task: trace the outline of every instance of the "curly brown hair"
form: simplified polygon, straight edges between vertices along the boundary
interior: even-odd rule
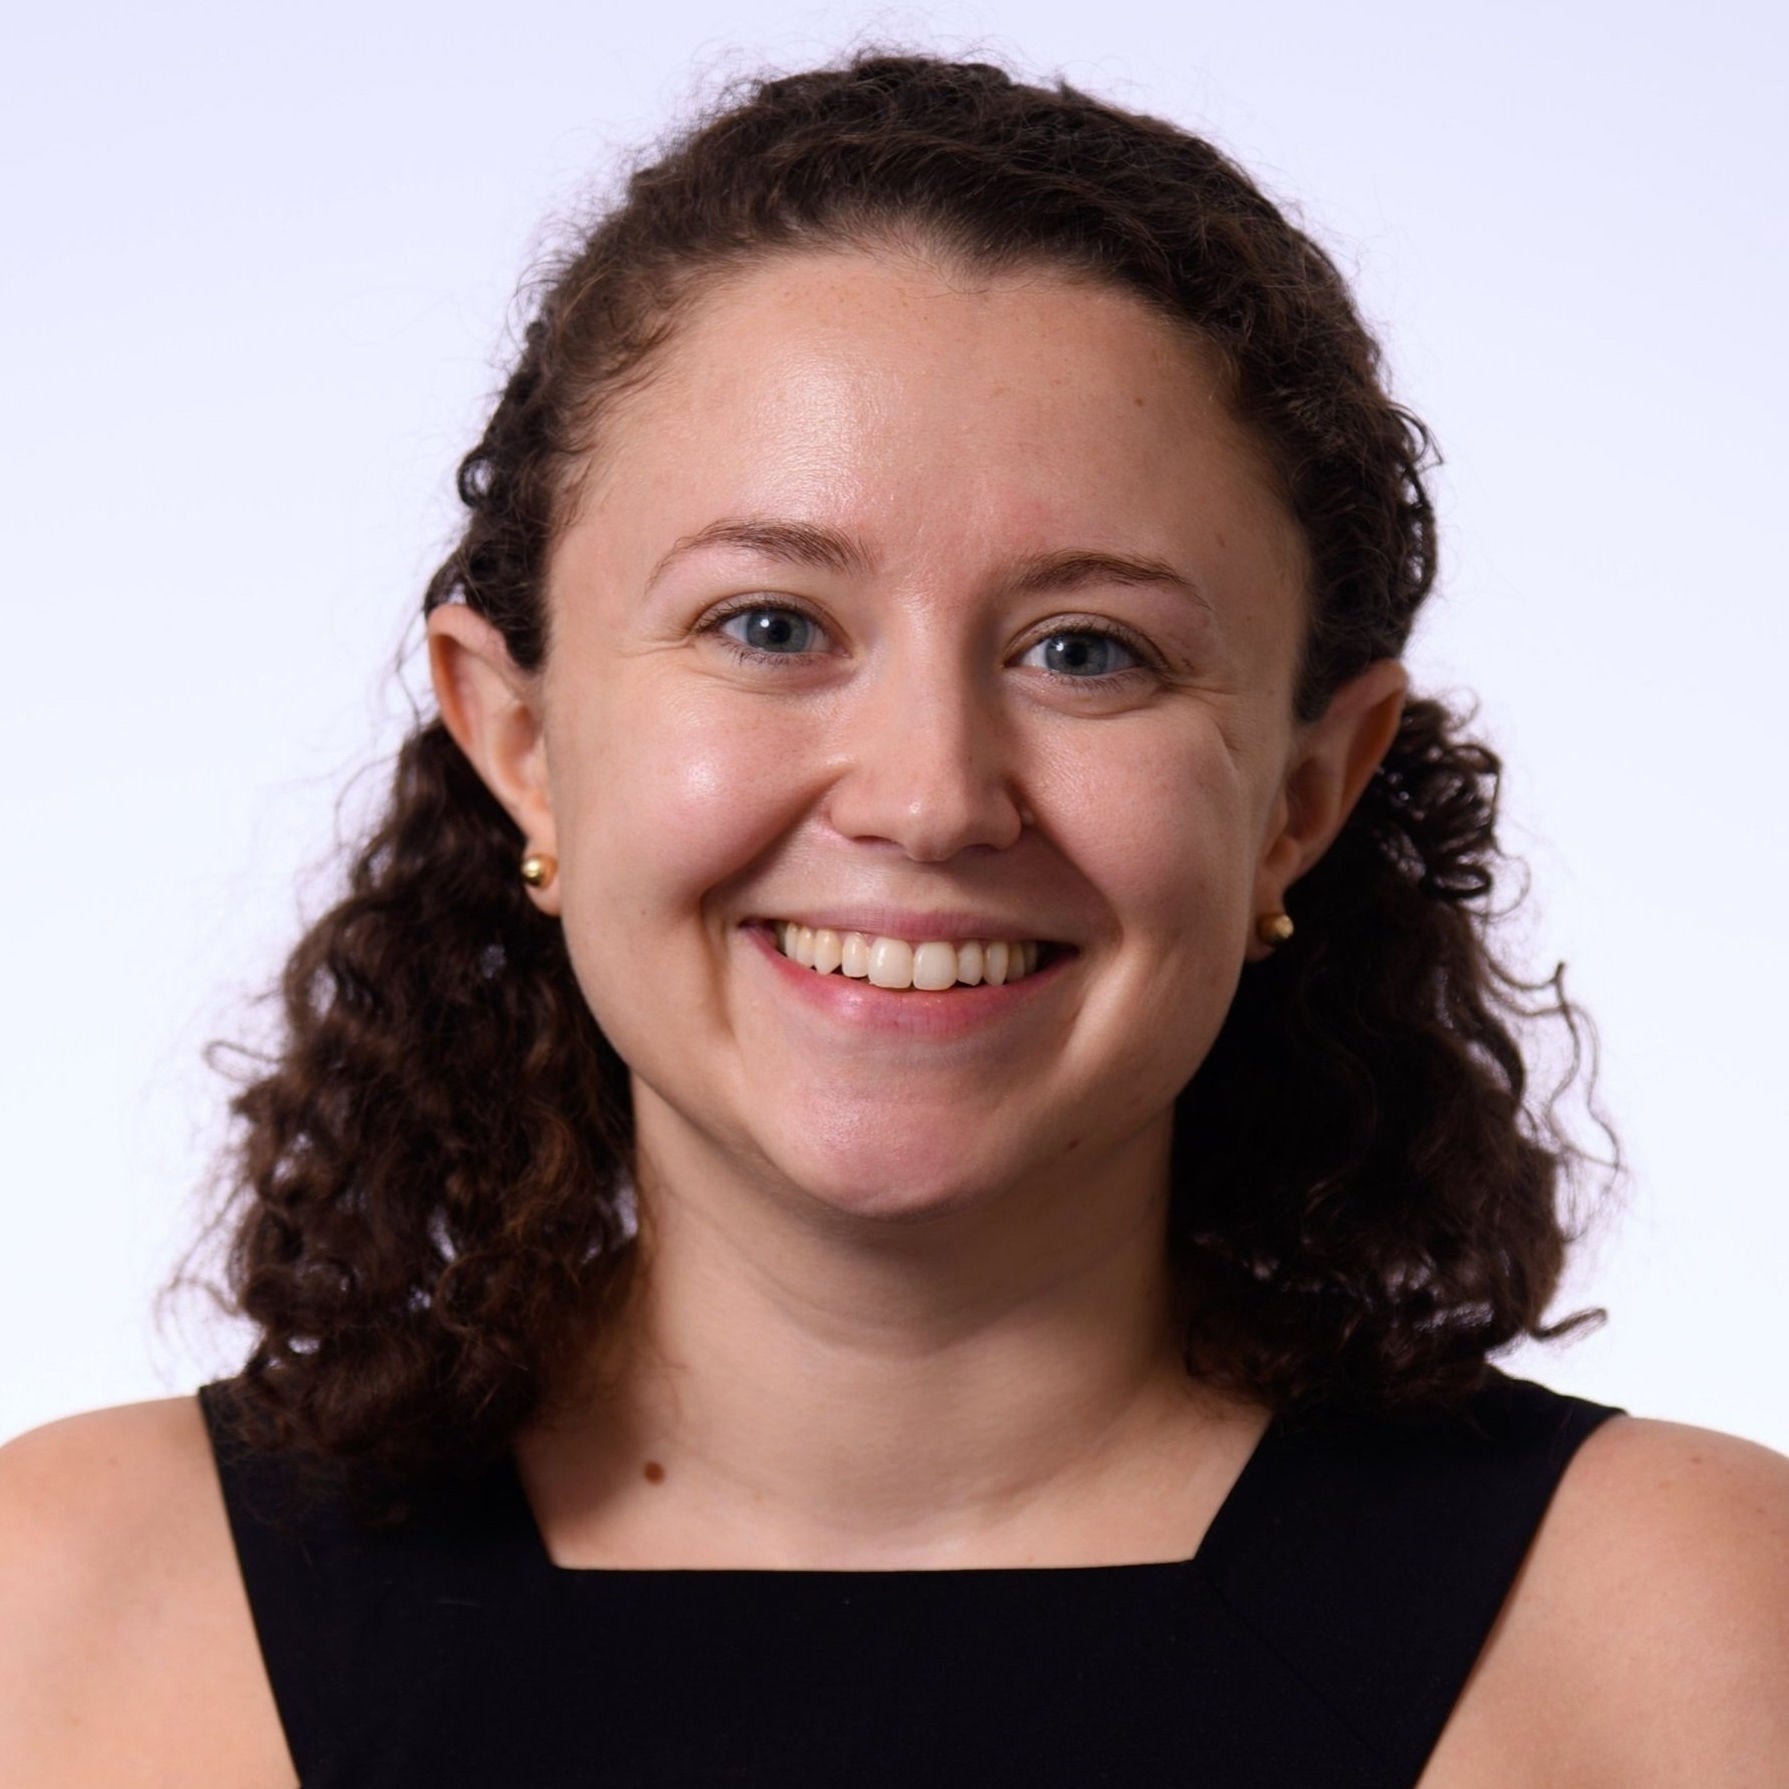
[[[428,586],[424,608],[461,600],[496,625],[519,667],[538,668],[549,650],[542,573],[608,402],[656,363],[689,301],[719,276],[782,249],[915,243],[984,271],[1055,269],[1137,295],[1216,354],[1234,412],[1264,447],[1310,552],[1309,621],[1294,704],[1305,721],[1371,660],[1400,654],[1436,573],[1427,430],[1386,394],[1378,351],[1332,261],[1222,153],[1176,126],[979,63],[865,51],[843,66],[753,82],[630,176],[623,198],[546,271],[512,373],[458,479],[465,532]],[[388,808],[354,859],[345,895],[305,935],[284,970],[282,1045],[233,1100],[226,1296],[259,1331],[237,1385],[242,1414],[270,1444],[410,1480],[496,1457],[629,1290],[632,1122],[626,1069],[581,997],[557,923],[540,915],[517,880],[518,830],[435,717],[420,723],[399,753]],[[1523,1336],[1549,1339],[1602,1313],[1542,1327],[1573,1233],[1564,1196],[1588,1156],[1530,1091],[1522,1028],[1546,1014],[1566,1025],[1576,1078],[1589,1032],[1558,978],[1521,982],[1491,950],[1499,762],[1441,702],[1416,698],[1345,830],[1296,890],[1297,941],[1247,973],[1217,1042],[1177,1102],[1170,1229],[1189,1369],[1290,1411],[1366,1405],[1389,1411],[1464,1394],[1492,1352]]]

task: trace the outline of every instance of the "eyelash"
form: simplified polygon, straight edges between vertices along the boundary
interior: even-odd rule
[[[1033,646],[1058,637],[1091,636],[1115,641],[1140,661],[1138,665],[1089,677],[1062,677],[1066,683],[1105,687],[1142,675],[1154,675],[1162,669],[1158,658],[1143,642],[1127,632],[1088,618],[1073,625],[1057,626],[1033,642]],[[741,614],[768,612],[795,614],[824,632],[823,623],[805,607],[791,602],[744,601],[715,612],[698,625],[697,633],[714,635],[739,661],[784,666],[807,655],[798,653],[771,653],[747,645],[720,631],[724,623]]]

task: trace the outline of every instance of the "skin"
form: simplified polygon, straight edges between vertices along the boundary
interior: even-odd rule
[[[431,656],[444,718],[557,877],[534,898],[565,925],[581,986],[634,1074],[645,1264],[640,1301],[556,1418],[522,1435],[517,1458],[548,1549],[561,1564],[856,1566],[1050,1565],[1186,1557],[1241,1469],[1264,1416],[1191,1385],[1175,1360],[1161,1264],[1169,1109],[1260,947],[1251,933],[1331,841],[1395,728],[1404,673],[1375,664],[1308,727],[1290,714],[1303,568],[1298,538],[1198,356],[1128,298],[1046,277],[978,282],[914,259],[850,255],[775,262],[713,295],[606,433],[550,568],[551,651],[542,675],[520,673],[490,629],[462,608],[431,617]],[[1617,1417],[1574,1457],[1421,1789],[1789,1784],[1789,1461],[1744,1442],[1684,1426]],[[44,1785],[291,1784],[195,1401],[186,1397],[67,1418],[0,1450],[0,1778]],[[997,1033],[946,1041],[853,1034],[794,1000],[738,931],[741,918],[846,899],[993,906],[1079,948],[1070,968]],[[865,563],[843,571],[728,550],[689,556],[648,589],[665,551],[720,516],[797,518],[857,536]],[[805,605],[823,628],[796,666],[743,666],[697,626],[719,601],[743,595]],[[1159,674],[1096,694],[1070,685],[1034,647],[1073,620],[1124,626],[1160,653]],[[1015,596],[1012,566],[1058,548],[1144,554],[1180,569],[1206,600],[1117,582]]]
[[[1306,571],[1300,535],[1220,395],[1215,366],[1131,296],[1040,275],[989,281],[902,256],[853,253],[775,260],[709,297],[656,377],[611,422],[547,576],[551,646],[541,675],[521,676],[490,626],[462,607],[430,618],[436,682],[447,724],[558,877],[535,898],[563,923],[584,995],[632,1071],[651,1272],[599,1425],[527,1455],[549,1523],[574,1557],[688,1563],[925,1564],[1185,1555],[1202,1527],[1209,1478],[1265,1421],[1189,1386],[1167,1318],[1163,1239],[1173,1099],[1210,1047],[1251,954],[1254,923],[1325,849],[1396,730],[1406,678],[1396,661],[1372,665],[1309,727],[1291,713]],[[992,908],[1020,935],[1072,943],[1078,954],[1020,1017],[954,1040],[869,1033],[792,999],[740,922],[848,901]],[[857,544],[857,564],[819,565],[737,542],[670,553],[718,522],[742,517],[824,528]],[[776,663],[742,663],[707,622],[736,600],[799,607]],[[1091,576],[1070,588],[1021,586],[1021,567],[1075,553],[1171,567],[1173,584]],[[1064,636],[1091,649],[1093,673],[1058,670]],[[1135,650],[1065,630],[1125,629]],[[638,1484],[645,1457],[667,1472],[650,1493]]]

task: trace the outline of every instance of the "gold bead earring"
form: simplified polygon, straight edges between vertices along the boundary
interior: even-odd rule
[[[1290,916],[1283,911],[1260,914],[1256,923],[1256,935],[1260,942],[1271,947],[1284,943],[1292,937],[1295,928]]]
[[[556,873],[557,865],[556,859],[551,855],[531,850],[522,858],[519,871],[521,878],[530,888],[541,889],[551,882]]]

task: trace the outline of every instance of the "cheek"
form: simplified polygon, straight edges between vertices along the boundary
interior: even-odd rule
[[[1147,735],[1140,731],[1101,773],[1105,800],[1081,799],[1061,835],[1064,851],[1076,856],[1099,891],[1114,933],[1113,975],[1096,979],[1087,996],[1093,1029],[1119,1052],[1112,1066],[1124,1110],[1149,1111],[1171,1100],[1202,1062],[1229,1012],[1244,968],[1265,799],[1261,756],[1228,740],[1211,713],[1203,710]]]
[[[1064,852],[1084,867],[1123,929],[1167,951],[1191,945],[1205,958],[1215,935],[1227,935],[1248,904],[1258,844],[1260,795],[1253,754],[1237,748],[1209,711],[1163,717],[1164,725],[1114,730],[1062,771],[1077,787],[1074,797],[1054,802]]]
[[[655,690],[650,683],[597,713],[578,717],[554,749],[554,804],[564,869],[567,925],[575,929],[685,925],[704,897],[767,850],[786,827],[800,795],[790,774],[795,744],[787,715],[774,719],[769,705],[718,701],[702,690]]]

